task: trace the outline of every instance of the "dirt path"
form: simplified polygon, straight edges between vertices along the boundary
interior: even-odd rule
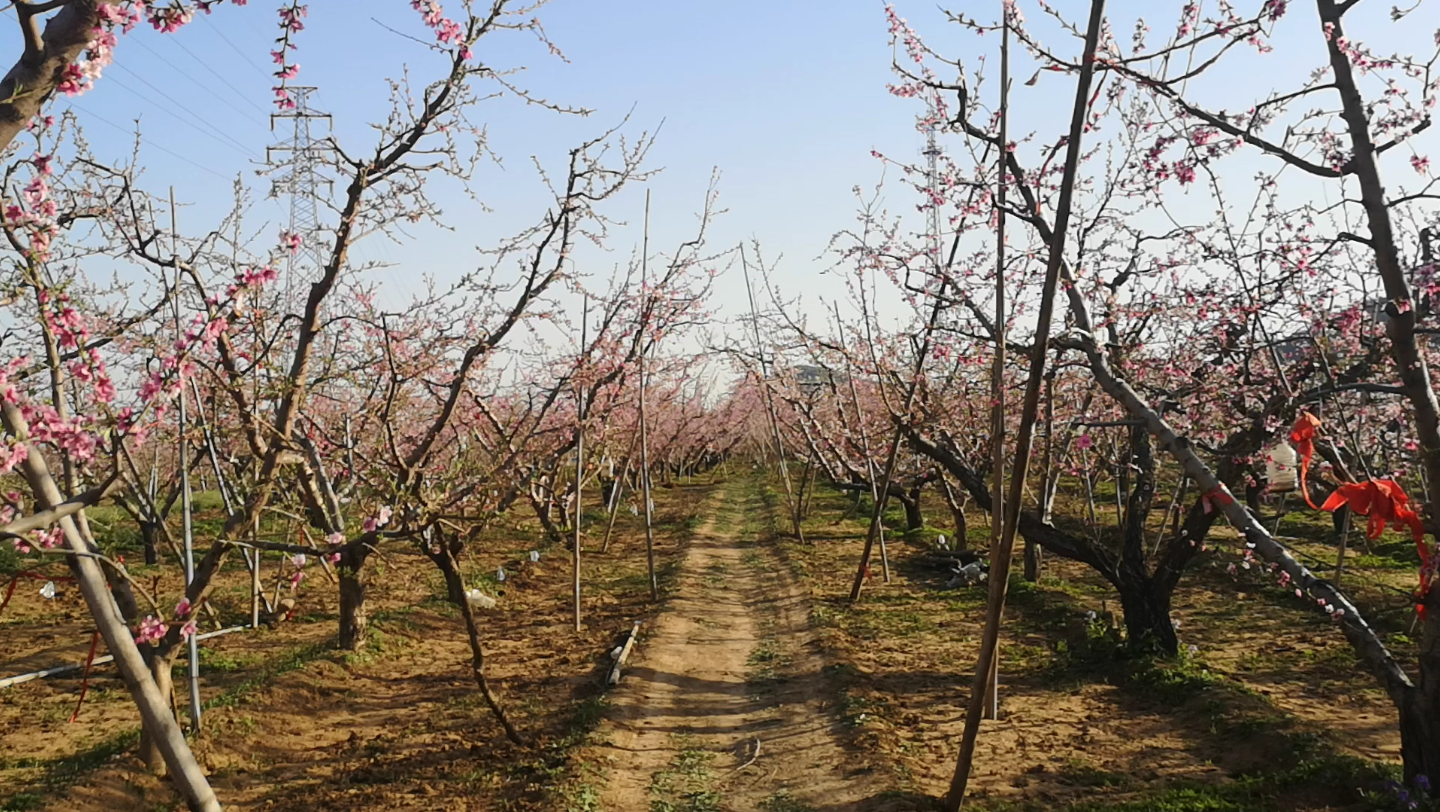
[[[708,521],[694,534],[676,592],[640,647],[638,660],[613,695],[598,758],[609,780],[601,798],[605,811],[664,810],[668,812],[850,810],[867,795],[864,779],[846,775],[849,758],[835,737],[818,649],[809,628],[807,604],[782,567],[755,540],[767,511],[753,481],[732,479],[714,497]]]

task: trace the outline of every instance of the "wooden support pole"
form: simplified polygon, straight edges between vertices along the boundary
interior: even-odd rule
[[[1011,555],[1018,522],[1050,339],[1051,325],[1069,219],[1098,41],[1104,17],[1104,0],[1092,0],[1088,25],[1066,151],[1065,162],[1041,300],[1016,445],[1001,539],[991,567],[988,614],[956,768],[942,808],[947,812],[957,812],[961,808],[973,758],[987,688],[997,661],[1000,626],[1007,594]],[[1009,7],[1005,7],[1003,52],[1008,58]],[[1009,154],[1002,142],[1002,160]],[[1008,89],[1002,79],[1002,94]]]

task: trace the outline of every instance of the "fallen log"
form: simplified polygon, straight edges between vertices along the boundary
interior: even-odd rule
[[[635,621],[633,626],[625,642],[615,656],[615,660],[606,679],[607,687],[615,687],[619,682],[622,675],[622,670],[635,645],[641,625],[641,621]]]

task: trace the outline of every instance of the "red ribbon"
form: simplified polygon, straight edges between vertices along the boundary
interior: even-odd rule
[[[1299,482],[1302,493],[1308,505],[1313,509],[1321,509],[1316,506],[1311,499],[1306,480],[1307,470],[1314,454],[1314,445],[1313,441],[1321,424],[1319,419],[1308,412],[1302,411],[1297,418],[1290,434],[1290,439],[1300,456]]]
[[[1224,487],[1222,484],[1217,486],[1203,494],[1201,498],[1202,506],[1206,514],[1213,512],[1219,506],[1226,506],[1232,504],[1235,500]]]
[[[69,721],[72,725],[77,719],[88,692],[88,684],[100,637],[100,633],[97,629],[93,634],[88,656],[85,664],[80,695],[77,705]]]
[[[1392,480],[1371,480],[1358,483],[1341,483],[1320,508],[1324,510],[1333,511],[1347,504],[1355,513],[1369,517],[1366,534],[1368,539],[1378,539],[1390,521],[1409,525],[1421,564],[1419,589],[1416,594],[1417,601],[1422,601],[1429,589],[1434,564],[1425,538],[1425,529],[1419,514],[1408,506],[1409,498],[1400,485]],[[1423,619],[1424,613],[1423,603],[1418,603],[1417,608]]]

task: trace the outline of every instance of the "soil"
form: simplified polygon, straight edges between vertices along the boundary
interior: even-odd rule
[[[605,522],[600,512],[587,520],[585,628],[579,635],[572,629],[569,551],[548,546],[536,527],[498,527],[472,542],[463,562],[467,582],[499,596],[498,608],[481,614],[488,676],[530,746],[511,745],[481,699],[469,672],[470,652],[458,611],[444,602],[444,584],[432,563],[401,548],[388,548],[371,578],[372,631],[368,644],[355,653],[335,650],[336,588],[315,571],[301,588],[296,621],[210,639],[201,644],[204,732],[191,743],[227,810],[547,810],[567,808],[581,772],[572,756],[599,720],[600,690],[610,648],[618,633],[658,610],[650,599],[641,520],[622,509],[608,554],[598,552]],[[182,808],[166,780],[147,775],[134,753],[139,720],[112,667],[98,667],[77,724],[69,724],[82,681],[79,672],[0,689],[0,809],[78,812],[149,812]],[[0,677],[83,660],[89,639],[83,604],[73,589],[48,602],[26,583],[0,618]],[[656,552],[662,588],[668,589],[690,528],[711,487],[706,483],[657,489]],[[216,600],[226,626],[241,622],[248,613],[243,568],[225,572]],[[181,720],[187,722],[183,657],[175,673]],[[497,584],[493,574],[503,565],[509,577]],[[532,548],[542,553],[538,564],[528,560]]]
[[[601,807],[616,810],[643,810],[687,800],[694,809],[748,810],[777,807],[852,810],[867,795],[865,781],[859,780],[837,732],[837,722],[827,708],[824,664],[808,620],[808,608],[797,585],[756,542],[756,516],[766,512],[756,489],[729,484],[706,511],[711,517],[692,538],[675,594],[640,648],[641,654],[613,695],[601,737],[606,742],[586,755],[608,769]]]
[[[360,652],[335,651],[335,589],[317,573],[303,587],[296,621],[208,640],[202,646],[205,729],[194,745],[226,808],[244,810],[572,810],[576,812],[872,812],[931,809],[951,777],[984,614],[984,588],[946,589],[946,576],[925,566],[935,529],[890,540],[891,582],[875,572],[858,604],[847,598],[865,530],[865,513],[845,519],[850,497],[823,488],[814,495],[802,543],[776,531],[783,497],[756,475],[658,489],[657,556],[664,601],[650,601],[641,522],[623,509],[609,553],[599,553],[599,529],[586,543],[584,632],[570,627],[569,556],[528,525],[495,528],[473,541],[463,563],[468,583],[501,594],[498,609],[483,614],[488,675],[530,746],[510,745],[474,690],[462,624],[428,560],[393,549],[372,574],[372,639]],[[1316,812],[1384,809],[1365,797],[1396,771],[1395,713],[1330,623],[1255,573],[1225,574],[1236,555],[1221,531],[1176,592],[1174,613],[1185,654],[1171,662],[1127,657],[1105,619],[1116,608],[1112,590],[1080,564],[1047,558],[1039,583],[1013,582],[1002,646],[1000,720],[983,723],[967,807],[985,812]],[[147,775],[134,756],[136,716],[112,670],[100,668],[75,725],[78,673],[0,689],[0,811],[151,812],[181,808],[166,781]],[[47,602],[27,581],[0,619],[0,676],[83,659],[90,637],[74,588]],[[1346,564],[1353,593],[1403,656],[1412,566],[1379,548]],[[619,688],[603,691],[609,655],[637,619],[642,636]],[[228,570],[215,604],[226,626],[245,617],[245,572]],[[1333,550],[1307,536],[1291,544],[1300,553],[1323,557]],[[949,516],[943,505],[926,503],[927,516]],[[973,541],[984,536],[984,522],[972,515]],[[893,531],[904,521],[898,510],[886,518]]]

